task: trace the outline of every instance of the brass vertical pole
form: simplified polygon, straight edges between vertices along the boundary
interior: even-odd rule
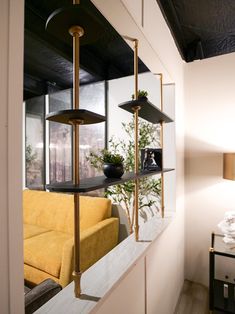
[[[135,100],[139,99],[138,98],[138,41],[136,38],[134,41],[134,71],[135,87]]]
[[[131,108],[134,112],[135,137],[135,173],[138,174],[139,170],[139,155],[138,134],[138,113],[141,108],[141,106],[139,105],[135,105]],[[135,238],[137,242],[139,238],[139,217],[138,213],[139,207],[139,179],[135,179],[134,199],[134,203],[135,233]],[[128,36],[123,36],[124,38],[133,42],[134,42],[134,69],[135,91],[134,96],[135,94],[135,100],[139,99],[138,98],[138,40],[130,37]]]
[[[138,134],[138,111],[140,110],[140,106],[136,106],[133,108],[134,112],[135,133],[135,173],[138,174],[139,170],[139,155]],[[134,198],[135,198],[134,202],[135,210],[135,238],[137,242],[139,238],[139,212],[138,214],[139,206],[139,181],[137,178],[135,181],[135,185]],[[134,41],[134,68],[135,88],[135,100],[139,99],[138,98],[138,41],[136,38]]]
[[[134,201],[135,211],[135,238],[137,242],[139,238],[139,216],[138,212],[139,206],[139,179],[135,179]],[[139,171],[138,162],[139,164],[139,160],[138,137],[138,112],[140,108],[141,107],[137,106],[134,108],[135,131],[135,172],[137,175]]]
[[[164,218],[165,210],[164,193],[164,174],[162,171],[161,176],[161,210],[162,218]],[[164,161],[164,151],[163,153],[164,145],[164,121],[161,121],[160,126],[160,143],[162,150],[162,170],[164,167],[163,163]],[[162,112],[163,110],[163,76],[161,72],[160,75],[160,106]]]
[[[73,274],[75,286],[74,288],[75,296],[79,297],[81,293],[81,287],[80,283],[81,279],[80,258],[80,218],[79,197],[79,193],[75,193],[74,196],[74,270]],[[73,36],[73,109],[79,109],[79,52],[80,38],[84,33],[83,29],[79,26],[73,26],[69,29],[69,33]],[[73,152],[74,156],[73,161],[73,180],[75,185],[79,185],[80,180],[79,175],[79,125],[83,122],[79,120],[75,120],[71,122],[73,126],[73,145],[74,149]],[[77,1],[75,0],[76,5]]]

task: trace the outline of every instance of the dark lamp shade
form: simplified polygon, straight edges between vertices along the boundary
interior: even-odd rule
[[[224,153],[223,156],[223,177],[224,179],[235,180],[235,153]]]

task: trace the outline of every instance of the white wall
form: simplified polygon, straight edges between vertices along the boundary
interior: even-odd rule
[[[140,7],[141,0],[112,0],[108,1],[102,0],[94,0],[92,1],[120,34],[128,35],[135,38],[138,38],[140,43],[139,48],[140,57],[153,73],[163,72],[165,82],[175,83],[175,93],[176,105],[175,109],[176,125],[176,217],[174,221],[167,229],[157,242],[152,246],[146,259],[147,265],[146,273],[144,275],[147,281],[147,311],[143,313],[173,314],[184,279],[184,104],[183,99],[184,93],[183,89],[184,79],[184,65],[175,46],[169,30],[163,18],[159,8],[155,0],[144,1],[144,27],[141,26],[141,5]],[[134,313],[132,300],[139,297],[138,287],[136,287],[136,282],[141,282],[144,269],[141,265],[142,261],[135,266],[139,269],[138,278],[130,274],[118,287],[120,294],[113,292],[104,303],[101,311],[96,312],[101,314],[110,313],[114,311],[114,306],[118,306],[119,314],[124,307],[126,313],[130,314]],[[141,304],[141,310],[145,309],[144,304]],[[130,289],[124,289],[127,284]],[[133,297],[133,290],[135,293]]]
[[[23,251],[22,220],[22,202],[21,198],[22,182],[21,176],[22,160],[22,134],[21,136],[22,124],[23,79],[23,24],[24,26],[23,12],[24,4],[22,0],[2,0],[0,7],[0,36],[1,40],[0,59],[0,93],[1,97],[0,114],[0,174],[0,248],[0,312],[5,314],[12,313],[20,314],[24,312],[23,279]]]
[[[186,237],[186,277],[188,279],[208,285],[208,249],[210,245],[210,236],[212,231],[218,231],[217,226],[218,222],[222,220],[225,211],[235,209],[235,182],[222,179],[222,152],[235,152],[235,143],[234,139],[235,129],[234,116],[235,118],[235,83],[234,79],[235,65],[235,53],[191,63],[186,66],[185,78],[186,138],[185,172],[186,178]]]

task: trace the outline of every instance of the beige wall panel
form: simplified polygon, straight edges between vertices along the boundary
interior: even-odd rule
[[[1,97],[0,116],[0,144],[1,157],[0,170],[0,197],[1,201],[0,218],[0,277],[1,281],[0,292],[1,297],[0,308],[0,312],[5,314],[14,313],[20,314],[24,312],[23,279],[23,247],[22,224],[22,202],[21,198],[22,190],[22,181],[21,177],[22,167],[22,112],[23,90],[23,49],[24,1],[20,0],[1,1],[0,20],[0,36],[1,40],[0,59],[0,93]]]
[[[127,9],[133,16],[136,22],[141,25],[142,21],[142,1],[144,4],[144,0],[122,0],[123,4],[125,5]]]
[[[147,254],[147,271],[146,275],[147,289],[147,314],[173,314],[183,285],[184,271],[183,264],[184,266],[184,248],[182,244],[182,240],[184,232],[183,219],[183,212],[179,213],[175,219],[164,232],[161,237],[154,242]]]
[[[117,288],[113,290],[109,297],[101,306],[98,311],[94,311],[94,313],[99,314],[111,314],[109,313],[116,314],[124,313],[133,314],[141,314],[145,313],[145,284],[144,259],[141,259],[133,268],[121,282],[117,287]]]
[[[7,127],[6,129],[7,121],[7,95],[8,83],[7,78],[8,66],[7,62],[8,54],[8,20],[9,14],[8,1],[6,0],[1,2],[0,19],[0,36],[1,40],[0,59],[0,93],[1,97],[0,114],[0,160],[1,158],[0,166],[0,170],[1,174],[0,179],[0,197],[1,201],[0,218],[0,282],[1,280],[0,291],[1,298],[0,307],[0,313],[9,313],[9,270],[8,261],[9,263],[8,254],[8,225],[7,190]]]
[[[212,231],[218,232],[217,225],[223,218],[225,211],[231,210],[235,210],[235,182],[222,179],[222,165],[223,161],[222,156],[222,152],[235,152],[235,143],[234,139],[235,129],[234,117],[235,117],[235,87],[234,82],[235,60],[235,53],[226,55],[194,62],[187,65],[185,74],[186,128],[186,149],[185,153],[186,169],[186,224],[186,275],[188,279],[208,285],[208,249],[210,245],[210,236]],[[224,264],[224,272],[226,268]]]

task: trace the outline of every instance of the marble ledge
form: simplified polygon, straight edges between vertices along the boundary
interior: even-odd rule
[[[109,294],[127,274],[141,257],[145,254],[151,245],[161,234],[167,227],[174,218],[175,214],[171,212],[166,214],[164,219],[156,217],[144,224],[140,227],[139,240],[137,243],[133,234],[123,241],[111,251],[91,267],[82,275],[81,284],[82,293],[81,298],[78,299],[74,297],[74,286],[73,282],[66,287],[58,294],[38,310],[34,313],[39,314],[60,314],[68,313],[73,314],[77,313],[86,314],[97,310]]]

